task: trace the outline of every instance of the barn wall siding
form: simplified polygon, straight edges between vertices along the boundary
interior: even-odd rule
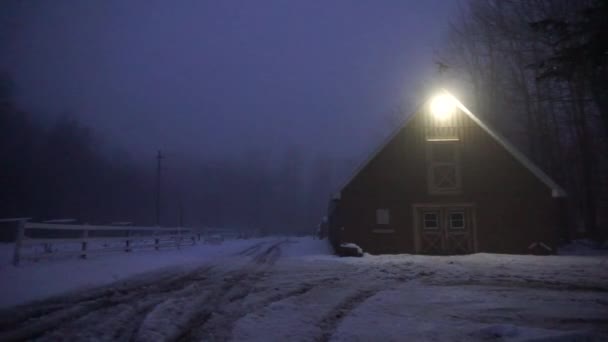
[[[530,243],[541,242],[554,248],[557,241],[556,203],[549,188],[519,162],[493,138],[462,112],[458,112],[449,123],[436,124],[424,111],[415,116],[341,191],[341,198],[338,211],[342,221],[342,241],[354,242],[370,253],[415,253],[413,204],[472,203],[475,209],[477,252],[512,253],[527,253]],[[427,138],[438,134],[459,137],[461,177],[462,191],[457,194],[434,195],[429,193],[427,182],[427,167],[426,150]],[[390,212],[390,227],[381,227],[393,229],[394,233],[373,233],[377,228],[375,213],[378,208],[388,208]]]

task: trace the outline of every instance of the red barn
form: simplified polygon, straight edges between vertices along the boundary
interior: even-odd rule
[[[443,91],[422,105],[357,171],[337,193],[331,203],[329,213],[330,239],[335,246],[341,243],[354,243],[371,253],[462,254],[481,252],[504,253],[553,253],[557,244],[560,224],[559,210],[566,195],[563,189],[506,140],[490,128],[447,91]]]

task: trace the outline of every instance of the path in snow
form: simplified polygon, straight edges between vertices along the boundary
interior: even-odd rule
[[[80,339],[117,340],[139,340],[143,341],[172,339],[183,340],[197,340],[209,334],[225,334],[231,323],[228,319],[218,319],[218,313],[225,310],[228,305],[247,296],[251,285],[257,282],[279,257],[281,252],[280,246],[288,240],[281,240],[273,242],[260,242],[243,251],[224,265],[216,264],[206,265],[184,274],[170,274],[144,279],[139,279],[117,286],[111,286],[71,296],[65,296],[3,312],[0,316],[0,340],[21,340],[35,338],[42,340]]]
[[[459,340],[604,340],[608,340],[608,278],[605,273],[606,259],[566,257],[503,256],[482,254],[454,257],[437,257],[402,255],[355,258],[337,258],[329,255],[293,256],[294,252],[304,245],[304,240],[276,239],[251,243],[227,258],[213,259],[195,268],[158,272],[124,282],[0,311],[0,341],[38,339],[44,341],[68,340],[127,341],[332,341],[377,340],[387,341],[418,340],[444,341]]]

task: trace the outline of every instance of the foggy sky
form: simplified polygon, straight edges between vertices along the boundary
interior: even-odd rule
[[[75,1],[3,1],[0,10],[0,69],[13,75],[20,104],[26,109],[39,115],[54,116],[69,113],[94,128],[105,141],[147,158],[160,148],[171,153],[193,156],[236,155],[254,150],[275,153],[289,146],[300,146],[310,152],[324,151],[332,155],[356,155],[370,149],[370,142],[391,131],[389,113],[399,105],[416,101],[414,94],[427,84],[435,74],[433,52],[439,46],[448,21],[455,11],[456,0],[399,1],[129,1],[119,0]]]

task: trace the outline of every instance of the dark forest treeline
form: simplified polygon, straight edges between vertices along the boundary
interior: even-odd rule
[[[139,173],[134,166],[127,163],[111,160],[102,154],[96,142],[92,131],[75,120],[66,116],[58,118],[56,122],[44,125],[32,116],[18,109],[13,100],[11,82],[4,76],[0,93],[0,164],[0,217],[31,217],[42,220],[46,219],[75,218],[87,222],[140,219],[146,216],[145,209],[152,203],[143,196],[151,193],[147,186],[148,180]]]
[[[156,161],[154,153],[144,160],[133,160],[125,153],[109,153],[109,146],[100,142],[93,131],[72,118],[64,116],[49,124],[43,124],[17,107],[11,94],[12,89],[8,77],[3,77],[0,92],[0,218],[13,217],[32,217],[37,220],[72,218],[89,223],[132,222],[139,225],[155,225]],[[246,153],[241,158],[197,161],[168,155],[162,167],[160,224],[164,226],[175,226],[182,223],[186,226],[213,226],[257,229],[268,232],[311,232],[324,214],[328,199],[339,178],[349,166],[322,155],[308,155],[301,148],[289,147],[279,156],[270,156],[262,151]]]
[[[519,142],[528,155],[552,175],[568,191],[572,227],[599,239],[608,235],[608,22],[608,1],[598,0],[472,0],[462,8],[459,17],[452,22],[446,46],[440,57],[450,67],[445,77],[457,81],[472,95],[474,108],[513,140]]]

